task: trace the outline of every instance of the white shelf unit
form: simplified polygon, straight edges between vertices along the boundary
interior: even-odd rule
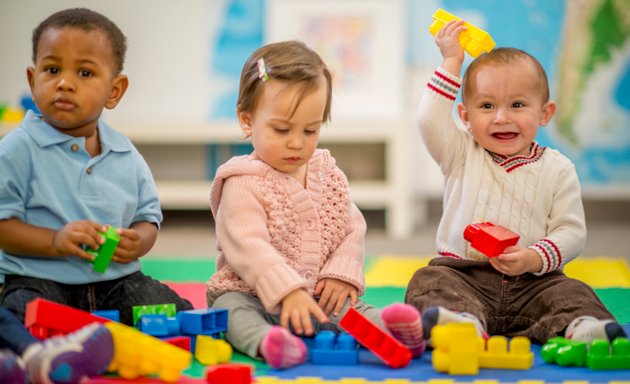
[[[412,196],[409,167],[407,124],[403,122],[379,121],[356,122],[336,122],[322,127],[320,147],[340,145],[350,153],[343,153],[343,157],[350,156],[356,159],[351,163],[371,163],[366,157],[372,154],[368,151],[362,151],[362,145],[382,145],[384,162],[381,178],[353,180],[349,171],[350,190],[353,201],[362,209],[384,210],[386,231],[393,238],[404,238],[411,235],[413,227]],[[204,166],[204,164],[189,164],[179,155],[184,150],[205,147],[211,144],[235,144],[244,142],[241,132],[236,122],[227,121],[223,123],[191,124],[146,124],[112,123],[114,127],[131,139],[141,152],[150,151],[152,147],[165,152],[161,157],[160,163],[173,162],[173,167]],[[149,158],[146,158],[156,177],[156,182],[163,209],[177,209],[184,210],[209,209],[209,192],[212,181],[206,177],[198,177],[179,179],[163,179],[159,177],[159,164],[153,164]],[[17,125],[0,125],[0,136],[5,134]],[[179,147],[179,153],[174,150]]]

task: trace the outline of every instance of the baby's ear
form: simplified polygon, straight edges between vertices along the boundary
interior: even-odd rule
[[[241,129],[247,138],[251,136],[252,128],[252,115],[248,112],[241,111],[237,109],[237,116]]]
[[[105,105],[105,108],[111,109],[115,108],[120,101],[124,95],[128,87],[128,79],[126,75],[121,74],[115,77],[112,81],[112,88],[108,100]]]
[[[546,126],[552,118],[556,111],[556,106],[555,102],[550,100],[546,103],[543,106],[540,120],[539,125],[544,126]]]
[[[470,127],[469,116],[466,107],[463,103],[458,103],[457,108],[458,114],[462,122],[466,128],[470,131]]]

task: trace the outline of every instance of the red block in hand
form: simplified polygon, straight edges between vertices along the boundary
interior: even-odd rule
[[[500,225],[495,225],[490,222],[484,222],[477,224],[471,224],[467,226],[464,232],[464,238],[471,243],[471,246],[477,250],[490,258],[498,256],[509,246],[516,245],[520,237],[520,236]]]

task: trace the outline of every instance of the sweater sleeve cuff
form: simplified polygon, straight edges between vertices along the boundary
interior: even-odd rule
[[[329,260],[322,270],[319,276],[319,280],[326,278],[333,278],[351,284],[357,288],[359,297],[365,293],[365,284],[363,270],[363,265],[355,259],[351,257],[334,257]]]
[[[543,265],[541,271],[533,274],[539,276],[552,271],[556,270],[560,268],[562,264],[562,257],[561,253],[559,249],[555,243],[548,239],[543,239],[529,247],[537,252],[541,258]]]
[[[432,75],[426,86],[433,92],[449,100],[454,101],[456,98],[461,86],[461,78],[450,73],[439,66]]]
[[[275,308],[288,293],[300,288],[307,288],[307,282],[291,267],[283,263],[278,263],[267,270],[258,280],[256,284],[256,292],[267,311],[272,312]]]

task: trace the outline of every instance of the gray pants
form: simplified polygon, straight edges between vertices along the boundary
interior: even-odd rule
[[[564,331],[571,321],[580,316],[591,316],[601,319],[610,319],[614,318],[590,287],[581,281],[570,278],[560,271],[556,271],[539,276],[527,273],[516,277],[512,277],[499,273],[487,261],[478,261],[464,260],[446,257],[438,257],[430,261],[429,265],[416,271],[407,288],[405,302],[415,306],[421,312],[432,306],[441,306],[456,311],[467,312],[477,317],[486,328],[490,335],[525,336],[541,344],[555,336],[563,336]]]
[[[216,299],[211,306],[215,308],[223,308],[228,310],[228,329],[225,335],[228,342],[236,349],[253,358],[260,359],[259,353],[259,346],[265,336],[274,325],[280,325],[280,315],[268,313],[257,297],[239,292],[227,292]],[[350,307],[350,300],[348,299],[338,317],[329,316],[329,322],[322,324],[312,318],[315,333],[324,330],[331,330],[337,333],[344,331],[339,327],[339,322],[343,317]],[[380,316],[381,310],[362,301],[358,301],[354,308],[382,329],[386,330]]]

